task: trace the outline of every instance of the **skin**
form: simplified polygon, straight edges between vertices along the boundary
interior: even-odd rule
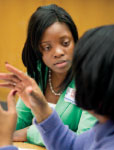
[[[74,40],[71,32],[68,27],[65,23],[56,22],[46,29],[42,36],[40,43],[40,50],[43,56],[42,57],[43,61],[46,65],[47,66],[51,69],[53,73],[60,75],[61,74],[63,75],[67,73],[67,72],[71,66],[72,61],[72,57],[74,48]]]
[[[16,125],[17,117],[16,111],[15,100],[14,94],[15,92],[16,91],[12,90],[11,91],[9,94],[7,99],[8,111],[3,110],[3,109],[0,105],[0,147],[10,145],[12,144],[13,133],[15,129]]]
[[[59,89],[58,87],[65,77],[67,72],[71,66],[73,54],[74,46],[75,45],[73,37],[71,32],[68,27],[65,23],[56,22],[53,24],[45,30],[40,41],[40,43],[39,48],[42,54],[42,57],[43,61],[47,67],[48,66],[51,69],[52,73],[52,78],[51,76],[52,81],[52,85],[55,91],[57,92]],[[21,96],[21,98],[28,107],[30,107],[28,104],[28,96],[25,92],[25,87],[30,86],[35,90],[37,89],[37,86],[33,79],[25,80],[15,74],[13,70],[13,74],[3,74],[0,77],[2,79],[6,80],[8,83],[1,84],[0,86],[2,86],[10,88],[15,89],[18,91],[17,93],[20,98]],[[48,83],[47,81],[47,86],[45,92],[45,97],[46,101],[56,104],[59,98],[59,96],[55,96],[51,91]],[[25,128],[15,132],[13,138],[14,141],[27,141],[27,128]],[[12,68],[6,68],[12,73]],[[15,82],[14,84],[12,81],[12,80]],[[20,73],[22,72],[18,70]],[[40,93],[41,95],[43,94],[41,93]],[[16,87],[15,85],[16,83]]]

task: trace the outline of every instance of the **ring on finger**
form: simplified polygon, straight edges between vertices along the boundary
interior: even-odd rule
[[[16,86],[16,83],[13,83],[13,86]]]

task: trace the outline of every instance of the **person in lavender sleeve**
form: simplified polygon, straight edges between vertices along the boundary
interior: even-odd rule
[[[10,82],[10,84],[15,85],[14,91],[21,92],[23,90],[28,98],[24,103],[32,110],[35,115],[34,121],[33,121],[40,133],[48,150],[109,150],[114,150],[114,25],[105,25],[89,30],[81,37],[76,46],[76,50],[73,57],[72,67],[72,71],[75,81],[75,85],[77,89],[76,94],[75,92],[76,105],[89,112],[98,119],[98,121],[93,128],[85,132],[80,135],[78,135],[71,131],[68,127],[63,124],[55,110],[50,107],[46,101],[44,96],[34,80],[24,74],[24,73],[7,63],[6,66],[7,70],[13,74],[0,74],[1,77],[7,78],[7,82]],[[10,128],[8,127],[7,131],[10,136],[8,136],[10,142],[3,145],[5,150],[10,150],[11,146],[6,146],[11,144],[11,140],[13,129],[15,126],[15,116],[11,126],[12,132],[8,132]],[[6,114],[9,112],[5,112],[4,118],[5,122],[2,123],[2,125],[9,122],[9,120],[12,120],[12,114],[8,114],[11,118],[8,120]],[[10,92],[8,99],[10,99],[10,104],[13,100],[13,94]],[[9,104],[9,110],[15,110],[15,106],[11,107]],[[0,111],[0,120],[4,120],[2,119],[3,111]],[[14,150],[17,148],[12,146],[12,149]]]

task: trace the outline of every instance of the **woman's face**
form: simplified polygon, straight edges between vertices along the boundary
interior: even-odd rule
[[[72,61],[72,57],[75,43],[71,32],[68,27],[65,23],[56,22],[53,24],[45,30],[43,34],[41,39],[39,49],[40,47],[40,51],[42,54],[42,58],[44,63],[53,71],[59,73],[64,73],[68,71],[71,66]]]

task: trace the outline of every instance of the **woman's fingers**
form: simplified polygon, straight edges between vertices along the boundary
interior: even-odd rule
[[[25,88],[25,85],[24,87],[23,82],[21,82],[17,84],[12,82],[11,83],[9,82],[5,83],[0,83],[0,87],[8,88],[16,90],[18,93],[19,94],[24,92]]]
[[[15,88],[15,83],[0,83],[0,87],[8,88],[12,88],[10,89]]]
[[[32,105],[36,104],[34,105],[38,104],[39,106],[43,105],[47,103],[44,97],[44,96],[40,90],[35,91],[34,89],[33,91],[33,88],[29,86],[29,87],[26,88],[26,92],[27,92],[30,98],[31,105]]]
[[[7,63],[8,64],[5,64],[6,67],[8,71],[12,72],[10,73],[0,73],[0,79],[7,81],[8,83],[12,83],[10,84],[6,84],[8,85],[1,84],[2,87],[7,87],[5,86],[12,87],[13,84],[19,85],[17,84],[23,83],[25,87],[28,86],[35,84],[34,83],[33,79],[28,76],[24,73],[18,69]]]
[[[35,90],[33,89],[31,88],[33,87],[29,87],[27,88],[26,89],[27,94],[28,92],[29,99],[30,107],[36,118],[36,121],[39,123],[43,121],[49,117],[52,113],[52,109],[48,104],[44,96],[40,90],[40,89]]]
[[[27,77],[23,72],[18,69],[7,63],[5,65],[8,71],[11,72],[17,76],[20,80],[24,80],[28,78]]]
[[[15,118],[17,116],[16,109],[16,104],[15,97],[16,91],[15,90],[11,90],[9,94],[8,93],[7,101],[8,111],[5,111],[1,106],[0,104],[0,116],[1,118],[4,114],[4,116],[7,114],[11,115],[9,113],[10,111],[12,115],[13,114]],[[5,118],[4,117],[4,119],[5,119]]]
[[[17,83],[21,81],[16,75],[9,73],[0,73],[0,79],[2,80],[9,81]]]

